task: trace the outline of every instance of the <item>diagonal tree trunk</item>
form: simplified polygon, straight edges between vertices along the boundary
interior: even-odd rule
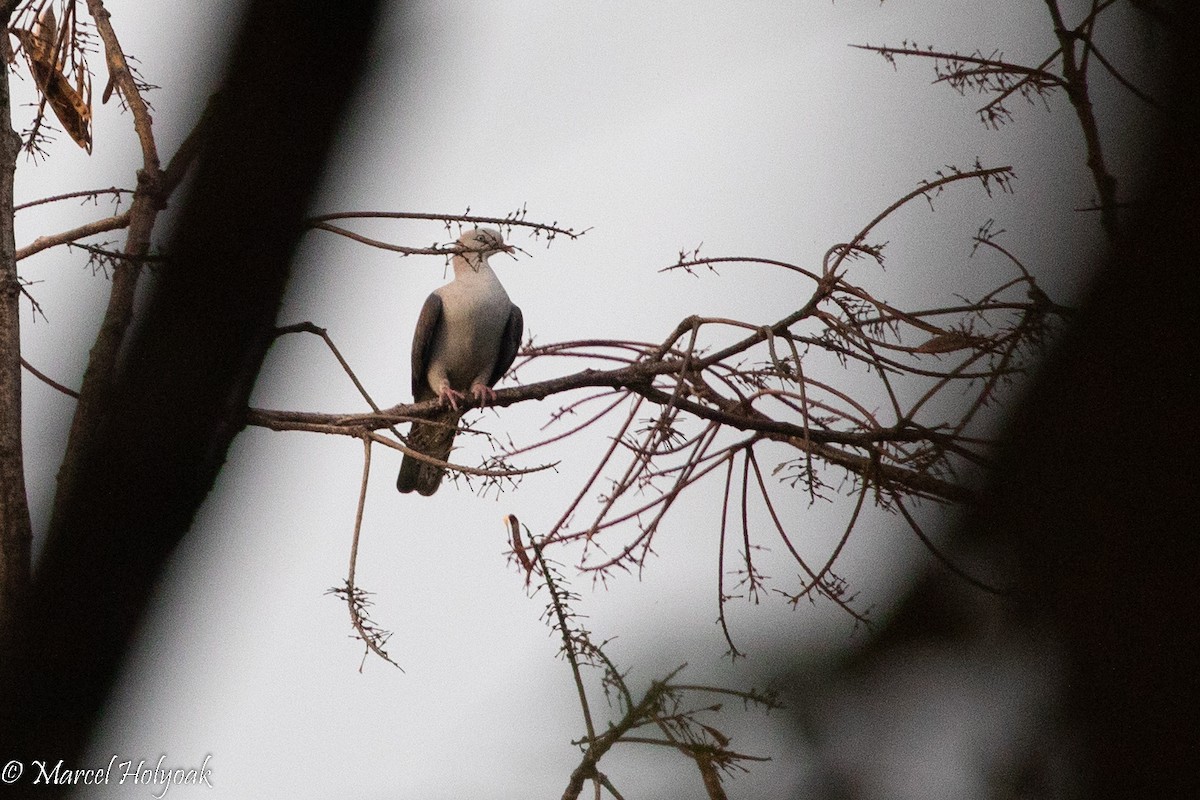
[[[212,109],[211,125],[152,295],[132,331],[94,429],[81,447],[71,500],[56,511],[55,535],[48,540],[30,590],[28,644],[3,684],[0,752],[22,756],[50,754],[74,764],[80,756],[165,562],[186,531],[224,461],[226,450],[243,423],[246,401],[268,345],[304,217],[327,160],[339,122],[365,66],[365,56],[379,6],[378,0],[357,0],[336,4],[301,4],[278,0],[255,0],[249,6],[224,84]]]

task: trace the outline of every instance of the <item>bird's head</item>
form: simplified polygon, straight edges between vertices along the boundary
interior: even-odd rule
[[[505,243],[501,234],[498,230],[491,228],[476,228],[464,232],[459,238],[458,242],[462,250],[462,254],[473,269],[477,269],[491,255],[498,252],[512,253],[513,247]]]

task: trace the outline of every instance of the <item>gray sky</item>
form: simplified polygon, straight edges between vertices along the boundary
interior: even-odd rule
[[[419,3],[406,22],[391,18],[379,36],[373,69],[315,211],[398,210],[501,215],[526,205],[530,219],[592,229],[582,238],[545,247],[514,237],[531,255],[494,264],[538,342],[605,336],[657,340],[692,312],[770,323],[806,299],[809,286],[752,266],[733,266],[699,278],[657,271],[703,241],[703,254],[774,257],[811,267],[895,199],[947,164],[1016,167],[1016,193],[987,199],[976,184],[955,186],[930,209],[915,202],[875,237],[888,242],[889,270],[861,278],[888,299],[925,305],[993,283],[1003,264],[969,256],[971,234],[993,217],[1056,300],[1075,300],[1083,282],[1066,266],[1096,250],[1097,219],[1071,210],[1093,200],[1069,109],[1060,96],[1045,110],[1014,101],[1014,123],[986,131],[972,112],[982,102],[931,84],[931,65],[909,61],[894,71],[877,56],[845,45],[911,40],[1035,63],[1054,48],[1041,3],[808,1],[767,3]],[[596,455],[604,431],[562,452],[559,473],[531,477],[515,492],[483,498],[448,484],[432,499],[398,495],[392,488],[399,455],[377,447],[360,553],[359,584],[375,594],[374,617],[396,633],[389,648],[407,673],[370,658],[362,674],[343,605],[323,592],[343,582],[362,462],[356,440],[249,429],[237,438],[217,487],[176,557],[93,754],[192,765],[211,753],[215,796],[520,797],[560,793],[578,753],[568,742],[582,733],[569,672],[516,571],[505,564],[503,514],[516,513],[536,533],[552,523]],[[604,591],[577,577],[589,626],[601,639],[620,634],[611,651],[638,686],[685,661],[714,682],[742,686],[755,673],[755,642],[793,643],[799,653],[825,653],[862,641],[846,617],[825,607],[733,606],[734,634],[751,655],[748,668],[729,669],[715,620],[715,514],[719,492],[715,481],[664,527],[644,578],[621,576]],[[446,278],[441,259],[401,258],[322,233],[309,234],[280,320],[325,326],[381,405],[407,400],[410,331],[424,297]],[[114,26],[152,84],[160,152],[168,158],[194,121],[215,74],[205,63],[236,28],[236,4],[109,0]],[[65,383],[77,385],[104,301],[103,281],[60,248],[21,265],[50,321],[24,319],[28,360]],[[95,154],[89,158],[62,136],[45,162],[18,165],[18,201],[81,188],[131,184],[137,153],[129,122],[113,105],[96,107]],[[291,337],[274,347],[253,398],[259,407],[358,412],[364,404],[316,338]],[[841,569],[881,613],[898,589],[892,581],[928,562],[917,542],[885,518],[873,517],[855,536]],[[27,382],[26,447],[36,525],[44,526],[72,405],[32,379]],[[733,712],[723,722],[738,731],[735,748],[776,759],[732,784],[734,796],[800,778],[805,768],[778,720]],[[604,764],[630,796],[668,796],[677,782],[693,795],[700,786],[630,748]],[[1129,174],[1134,146],[1118,147],[1116,133],[1142,112],[1098,82],[1095,95],[1117,174]],[[18,217],[18,244],[101,215],[102,210],[57,206]],[[843,503],[813,507],[798,492],[785,513],[803,516],[817,556],[850,509]],[[529,440],[556,405],[553,401],[483,416],[486,428]],[[380,223],[355,229],[411,246],[450,239],[437,223]],[[960,796],[970,780],[946,765],[944,796]],[[137,797],[124,786],[82,793],[87,798]],[[580,367],[547,360],[523,379]],[[474,463],[481,445],[471,443],[462,462]]]

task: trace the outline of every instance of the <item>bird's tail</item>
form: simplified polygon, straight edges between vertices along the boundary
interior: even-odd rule
[[[461,415],[452,413],[428,422],[414,422],[408,440],[409,448],[443,462],[448,461]],[[415,491],[424,496],[430,496],[436,492],[446,470],[442,467],[405,455],[397,479],[397,490],[403,493]]]

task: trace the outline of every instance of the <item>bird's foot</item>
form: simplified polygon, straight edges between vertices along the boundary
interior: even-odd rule
[[[453,389],[447,385],[443,385],[438,392],[438,397],[442,405],[448,405],[454,410],[458,411],[458,402],[466,399],[464,394]]]
[[[476,383],[471,386],[471,394],[477,401],[480,407],[482,408],[494,403],[496,399],[496,392],[491,388],[483,384]]]

